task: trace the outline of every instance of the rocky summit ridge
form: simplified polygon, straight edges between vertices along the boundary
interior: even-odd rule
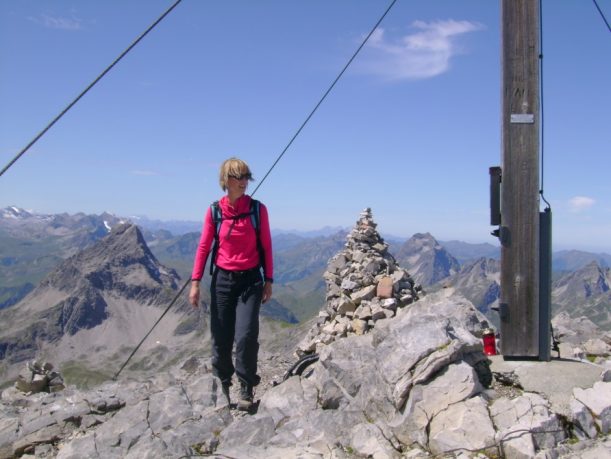
[[[234,410],[224,398],[219,381],[212,375],[207,361],[193,358],[141,380],[109,381],[85,392],[69,386],[65,391],[28,396],[9,388],[0,395],[0,458],[23,456],[68,458],[157,457],[307,458],[367,458],[384,459],[444,457],[469,458],[603,458],[611,455],[611,364],[601,356],[598,364],[570,361],[597,370],[590,386],[573,388],[566,412],[558,413],[543,392],[531,392],[522,387],[515,374],[496,374],[483,350],[481,336],[487,322],[470,302],[449,288],[420,297],[396,310],[393,316],[376,321],[366,333],[338,335],[327,344],[316,346],[319,359],[301,373],[257,392],[255,410],[247,416]],[[362,260],[384,260],[384,244],[358,222],[352,239],[360,249],[378,246],[361,260],[348,260],[339,264],[346,273],[362,273]],[[335,308],[338,296],[331,295],[324,311]],[[373,223],[367,211],[359,220]],[[360,290],[344,288],[347,297]],[[331,259],[329,272],[333,271],[338,258]],[[263,359],[260,366],[265,373],[268,361]]]
[[[227,404],[218,381],[210,372],[206,362],[191,361],[143,380],[109,381],[92,390],[80,391],[70,387],[62,392],[27,396],[7,388],[0,398],[0,458],[10,458],[28,454],[38,457],[77,458],[198,456],[277,459],[291,457],[324,458],[409,458],[450,457],[473,458],[497,457],[510,458],[546,457],[605,458],[611,451],[609,436],[611,409],[609,370],[591,387],[573,389],[569,416],[558,415],[542,394],[515,389],[511,394],[489,386],[493,377],[476,334],[482,328],[481,316],[468,301],[444,291],[432,294],[398,311],[396,317],[376,326],[371,333],[338,339],[321,349],[319,360],[305,371],[257,395],[257,412],[245,416]]]

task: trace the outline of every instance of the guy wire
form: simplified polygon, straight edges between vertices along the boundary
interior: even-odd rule
[[[329,87],[318,102],[314,108],[309,114],[277,158],[268,171],[258,184],[254,191],[250,195],[254,195],[259,188],[289,148],[311,118],[342,76],[372,35],[382,21],[393,7],[397,0],[393,0],[365,38]]]
[[[67,106],[38,134],[0,171],[0,177],[22,156],[60,119],[100,80],[133,48],[158,24],[183,0],[178,0],[169,8],[151,25],[126,49],[91,83]]]
[[[611,33],[611,26],[607,20],[603,12],[599,6],[596,0],[593,0],[593,2],[601,17],[605,23],[607,27],[607,28]]]

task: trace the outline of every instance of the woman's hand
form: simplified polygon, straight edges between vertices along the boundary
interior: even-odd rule
[[[193,306],[194,307],[198,307],[199,305],[200,291],[200,285],[198,281],[192,281],[189,296],[189,301]]]
[[[262,302],[262,303],[266,303],[272,296],[272,283],[270,282],[265,282],[263,289]]]

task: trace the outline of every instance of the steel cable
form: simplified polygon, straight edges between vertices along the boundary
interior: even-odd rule
[[[596,0],[593,0],[593,2],[601,17],[605,23],[607,27],[607,28],[611,33],[611,26],[605,16],[603,12],[598,4]]]
[[[171,6],[150,26],[126,49],[91,83],[67,106],[38,134],[4,167],[0,173],[0,177],[18,160],[59,120],[99,81],[127,54],[157,25],[183,0],[178,0]]]
[[[253,196],[289,148],[311,118],[342,76],[372,35],[382,21],[393,7],[397,0],[393,0],[365,38],[329,87],[309,114],[272,165],[252,193]]]

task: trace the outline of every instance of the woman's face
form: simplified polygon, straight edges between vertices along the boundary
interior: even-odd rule
[[[227,184],[227,188],[230,195],[236,196],[240,196],[245,194],[251,174],[247,173],[239,176],[231,175],[228,177]]]

